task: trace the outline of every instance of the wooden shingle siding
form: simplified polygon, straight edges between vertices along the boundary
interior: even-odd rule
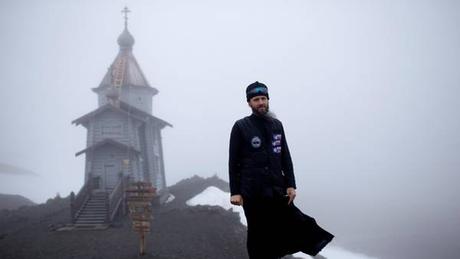
[[[134,119],[130,119],[126,116],[111,111],[107,111],[97,116],[97,120],[90,124],[89,131],[93,132],[88,138],[88,146],[93,145],[105,139],[112,139],[116,141],[128,145],[138,150],[140,149],[137,133],[136,124],[139,125]]]
[[[128,103],[134,107],[150,114],[152,113],[152,96],[151,91],[148,90],[148,89],[136,87],[127,87],[122,89],[121,100],[127,103]]]
[[[160,128],[156,127],[157,131],[157,135],[159,151],[159,175],[158,173],[159,178],[157,180],[157,185],[159,189],[160,190],[166,188],[165,166],[164,163],[163,148]]]
[[[152,121],[148,120],[145,124],[145,133],[144,131],[145,136],[146,154],[145,154],[147,162],[148,168],[147,172],[145,172],[150,182],[155,183],[153,182],[154,174],[154,160],[152,147],[153,145],[153,136],[151,130],[152,125]]]
[[[106,90],[104,90],[104,91],[98,94],[98,106],[100,107],[108,103],[108,100],[106,96]]]

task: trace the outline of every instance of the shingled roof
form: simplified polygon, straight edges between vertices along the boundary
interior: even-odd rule
[[[106,73],[98,87],[94,88],[93,87],[93,91],[98,92],[102,89],[114,85],[117,79],[117,75],[121,75],[121,82],[117,82],[121,87],[125,87],[130,86],[146,88],[152,91],[153,96],[158,93],[157,89],[150,86],[137,61],[132,52],[132,47],[134,44],[135,40],[126,27],[118,38],[118,42],[120,49],[118,54]]]
[[[142,121],[146,121],[147,119],[151,119],[157,122],[163,128],[167,126],[172,127],[171,124],[161,119],[143,111],[136,108],[124,102],[119,101],[120,105],[117,107],[109,103],[106,104],[93,111],[86,114],[71,122],[77,125],[81,124],[86,127],[88,122],[91,118],[100,114],[108,110],[114,111],[138,120]]]
[[[104,139],[104,140],[89,146],[86,148],[76,153],[75,156],[78,156],[89,151],[90,150],[94,150],[106,145],[109,145],[117,147],[120,149],[124,149],[129,150],[135,153],[139,153],[141,152],[134,147],[125,144],[112,139]]]

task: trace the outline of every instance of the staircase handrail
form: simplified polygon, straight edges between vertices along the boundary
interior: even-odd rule
[[[128,181],[128,176],[122,176],[108,197],[108,201],[107,220],[109,222],[111,222],[114,218],[119,209],[124,197],[125,189],[125,185]]]
[[[98,185],[99,177],[91,177],[83,186],[80,190],[76,196],[75,196],[73,192],[71,194],[71,217],[72,223],[75,223],[76,217],[77,219],[78,213],[86,202],[90,197],[93,190],[98,188]]]

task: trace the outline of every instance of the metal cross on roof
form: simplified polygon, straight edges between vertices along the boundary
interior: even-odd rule
[[[120,11],[124,14],[125,24],[125,28],[127,28],[128,14],[130,12],[131,12],[126,5],[122,11]]]

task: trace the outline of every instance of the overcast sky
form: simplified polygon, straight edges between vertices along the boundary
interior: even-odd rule
[[[363,202],[393,211],[404,209],[425,215],[439,209],[437,222],[460,216],[458,183],[460,179],[460,103],[460,1],[395,0],[382,1],[234,0],[230,1],[208,0],[141,0],[131,1],[47,0],[43,1],[1,0],[0,5],[1,57],[0,62],[0,193],[21,194],[39,203],[59,193],[63,196],[82,188],[84,173],[84,156],[75,157],[75,153],[86,147],[86,128],[71,125],[71,121],[97,108],[97,95],[90,90],[98,85],[118,52],[117,38],[123,28],[121,9],[127,4],[130,9],[129,28],[136,41],[133,52],[150,84],[161,92],[154,97],[153,114],[175,125],[162,131],[168,185],[195,174],[227,178],[227,159],[229,133],[234,121],[249,114],[244,92],[246,85],[258,80],[269,86],[271,108],[283,122],[294,162],[298,188],[298,204],[323,220],[326,224],[336,219],[347,208],[359,207]]]
[[[227,178],[227,158],[229,133],[234,121],[249,114],[244,92],[246,85],[258,80],[269,86],[271,108],[283,121],[294,162],[301,206],[308,207],[310,197],[320,197],[326,189],[330,201],[344,197],[367,197],[393,202],[403,198],[419,203],[427,199],[460,216],[457,204],[460,161],[460,70],[460,1],[351,1],[263,0],[252,1],[184,0],[92,1],[48,0],[44,1],[2,0],[1,5],[0,28],[1,32],[0,87],[0,170],[0,193],[20,194],[41,203],[58,192],[63,196],[81,188],[84,175],[84,156],[74,157],[75,153],[85,148],[86,132],[84,127],[71,125],[71,121],[97,108],[97,95],[90,90],[98,85],[118,52],[117,38],[123,28],[121,9],[127,4],[130,9],[129,28],[136,41],[133,52],[151,85],[161,91],[154,98],[153,114],[175,125],[162,131],[168,185],[195,174]],[[21,168],[18,174],[7,172],[10,165]]]

